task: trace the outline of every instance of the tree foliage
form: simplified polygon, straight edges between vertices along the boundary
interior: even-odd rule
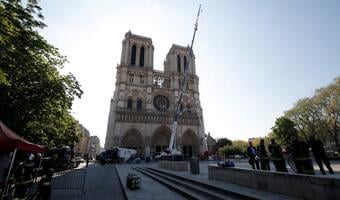
[[[274,136],[278,141],[281,144],[290,146],[292,142],[292,138],[297,136],[297,131],[295,128],[295,123],[291,120],[289,118],[282,116],[284,117],[277,118],[275,122],[275,125],[272,129]]]
[[[270,133],[264,137],[260,137],[252,139],[253,146],[257,147],[260,143],[260,140],[263,139],[264,139],[265,144],[266,146],[271,143],[270,141],[273,137],[274,139],[274,135],[272,132]]]
[[[24,3],[19,0],[0,0],[0,118],[14,131],[18,134],[34,142],[50,146],[58,144],[72,143],[78,140],[79,130],[78,123],[70,114],[72,103],[75,97],[81,97],[82,91],[78,82],[72,74],[62,75],[58,71],[67,62],[66,57],[60,54],[58,49],[47,42],[37,31],[45,27],[41,10],[36,1],[30,0]]]
[[[337,77],[332,83],[325,87],[316,90],[313,96],[298,100],[296,104],[290,110],[286,111],[284,116],[276,120],[273,130],[275,137],[284,142],[288,144],[288,140],[294,128],[301,139],[307,141],[310,136],[314,135],[328,144],[333,145],[339,149],[340,125],[340,77]]]
[[[320,117],[320,121],[322,121],[322,127],[325,132],[323,132],[324,135],[330,137],[332,141],[334,141],[335,145],[339,148],[340,126],[340,77],[337,77],[332,84],[328,85],[327,87],[321,88],[317,90],[314,98],[320,110],[321,115]]]
[[[215,145],[214,148],[217,152],[221,147],[227,146],[225,145],[231,145],[232,143],[232,141],[227,138],[220,138],[218,139],[217,140]]]
[[[225,155],[225,156],[234,155],[246,155],[247,148],[248,144],[246,141],[240,140],[236,140],[231,142],[233,143],[224,146],[220,148],[219,147],[219,152]]]

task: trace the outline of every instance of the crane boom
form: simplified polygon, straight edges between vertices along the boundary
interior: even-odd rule
[[[188,71],[187,69],[191,60],[192,60],[193,54],[193,47],[196,34],[196,32],[198,29],[198,24],[199,16],[201,12],[201,6],[200,4],[197,15],[196,22],[194,25],[194,31],[190,47],[189,53],[189,57],[187,61],[184,65],[184,77],[182,82],[180,88],[179,98],[176,104],[176,108],[173,125],[172,126],[172,130],[170,142],[168,150],[171,154],[181,154],[181,152],[177,150],[176,145],[176,136],[178,120],[179,115],[181,111],[180,112],[180,107],[184,90],[186,79],[187,79]]]

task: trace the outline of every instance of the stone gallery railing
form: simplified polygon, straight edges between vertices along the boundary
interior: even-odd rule
[[[166,74],[162,72],[158,72],[154,70],[153,79],[153,87],[156,88],[165,88],[169,89],[171,86],[171,76],[168,74]]]
[[[138,111],[120,110],[121,111],[117,111],[117,121],[132,122],[141,122],[145,123],[146,122],[153,123],[172,124],[173,122],[174,113],[170,112],[158,112],[158,113],[142,111]],[[196,113],[189,113],[191,114],[186,114],[181,116],[179,119],[179,124],[192,125],[199,125],[199,121],[198,117]]]

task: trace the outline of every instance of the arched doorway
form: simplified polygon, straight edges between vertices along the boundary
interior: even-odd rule
[[[162,127],[157,128],[153,135],[151,139],[151,155],[153,155],[158,152],[160,152],[168,148],[170,141],[171,135],[171,131],[168,127],[164,126],[160,126]]]
[[[195,133],[195,132],[190,129],[186,130],[183,135],[181,141],[182,139],[182,154],[186,157],[199,156],[199,141]]]
[[[135,129],[131,129],[125,133],[121,141],[120,146],[121,147],[126,148],[133,149],[137,150],[137,154],[140,155],[144,155],[144,146],[145,148],[143,137],[141,133],[137,130]]]

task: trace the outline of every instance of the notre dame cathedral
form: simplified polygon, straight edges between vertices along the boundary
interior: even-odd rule
[[[184,70],[188,70],[183,96],[180,107],[181,115],[179,116],[176,137],[177,149],[181,151],[185,156],[197,156],[207,150],[206,138],[204,132],[204,126],[199,122],[203,122],[203,115],[199,97],[199,79],[196,73],[195,61],[194,57],[186,67],[189,56],[190,46],[186,47],[173,44],[170,49],[164,62],[164,71],[158,71],[153,69],[153,65],[154,47],[150,38],[133,34],[129,31],[125,35],[122,45],[121,61],[117,68],[115,90],[111,100],[106,139],[105,144],[105,150],[116,146],[136,149],[139,155],[150,155],[168,148],[171,135],[171,129],[175,114],[176,104],[179,98],[180,88],[183,82],[184,74]]]

